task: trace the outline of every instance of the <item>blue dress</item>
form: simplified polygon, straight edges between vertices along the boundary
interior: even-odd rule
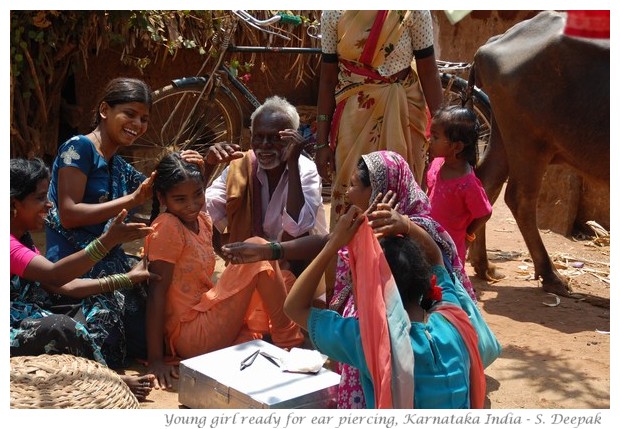
[[[61,225],[58,210],[58,173],[61,168],[70,167],[78,168],[88,177],[82,201],[89,204],[95,204],[115,199],[134,192],[146,177],[130,165],[119,155],[113,155],[109,162],[98,153],[92,141],[83,135],[78,135],[68,140],[60,146],[58,156],[54,160],[48,196],[52,206],[46,219],[46,258],[55,262],[86,247],[91,241],[99,236],[108,228],[112,221],[70,229],[66,229]],[[109,367],[125,367],[127,354],[138,357],[146,357],[144,312],[146,307],[146,291],[144,286],[137,285],[131,289],[96,295],[80,300],[52,294],[51,299],[56,309],[66,305],[66,312],[82,311],[86,319],[89,331],[100,347]],[[97,278],[116,273],[128,272],[137,261],[126,255],[120,244],[109,251],[105,258],[99,261],[83,278]]]
[[[409,334],[415,358],[414,373],[414,408],[425,409],[449,409],[470,408],[469,354],[465,344],[456,328],[438,313],[431,312],[426,323],[412,322]],[[374,391],[372,381],[362,347],[359,322],[356,318],[344,317],[333,311],[312,308],[308,321],[308,330],[310,338],[317,349],[331,358],[358,368],[368,408],[374,408]],[[435,266],[432,271],[437,277],[437,284],[442,288],[443,300],[458,305],[466,312],[479,335],[484,338],[479,341],[479,347],[484,366],[488,366],[500,353],[501,347],[482,318],[477,308],[462,286],[454,284],[450,276],[443,266]]]

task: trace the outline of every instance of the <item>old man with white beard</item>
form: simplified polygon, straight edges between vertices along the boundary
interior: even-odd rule
[[[328,234],[327,223],[321,193],[321,180],[314,162],[302,153],[306,142],[298,131],[300,121],[297,109],[284,98],[273,96],[268,99],[251,114],[251,150],[242,153],[236,144],[220,143],[211,146],[204,160],[210,165],[231,162],[206,190],[206,209],[213,221],[213,235],[214,247],[218,252],[222,244],[262,239],[273,243],[273,262],[277,276],[281,275],[289,288],[296,276],[304,267],[304,261],[287,261],[278,243],[309,234]],[[251,338],[260,337],[260,332],[265,333],[268,323],[257,296],[254,304],[250,307],[247,317]]]

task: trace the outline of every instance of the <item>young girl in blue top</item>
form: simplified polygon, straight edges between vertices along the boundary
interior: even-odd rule
[[[381,244],[402,301],[398,306],[405,311],[410,321],[409,342],[415,358],[412,362],[414,387],[412,408],[466,408],[481,407],[484,401],[484,375],[481,368],[488,366],[499,355],[501,348],[471,299],[462,288],[456,287],[444,266],[440,250],[427,233],[413,222],[409,222],[408,232],[402,236],[381,238]],[[318,350],[336,360],[359,368],[368,408],[375,408],[375,385],[379,381],[372,378],[372,372],[368,365],[368,351],[362,344],[360,325],[365,315],[360,312],[359,318],[344,317],[333,311],[311,307],[316,287],[328,263],[340,248],[350,242],[366,218],[358,207],[353,206],[341,217],[324,248],[297,280],[288,295],[284,307],[286,314],[308,332],[311,340]],[[463,310],[470,326],[464,330],[448,320],[444,314],[434,310],[450,305],[458,311]],[[382,203],[369,222],[371,227],[381,223],[390,213],[389,205]],[[433,276],[441,293],[431,283]],[[471,342],[477,340],[477,347],[471,348]]]
[[[57,156],[53,164],[48,198],[52,205],[46,220],[46,257],[54,262],[83,249],[94,239],[108,229],[117,213],[124,209],[128,211],[129,216],[152,195],[152,177],[147,178],[116,153],[120,148],[132,145],[147,129],[152,99],[150,87],[142,80],[130,78],[116,78],[109,82],[96,105],[93,123],[93,129],[90,133],[73,137],[60,146]],[[102,310],[109,313],[115,327],[112,331],[103,330],[99,333],[103,342],[103,352],[109,367],[124,367],[127,354],[144,358],[146,352],[143,313],[146,303],[146,294],[142,285],[128,291],[109,293],[79,301],[66,297],[53,297],[55,303],[80,308],[86,316]],[[133,263],[120,245],[111,249],[106,256],[83,276],[90,278],[97,278],[129,271]]]

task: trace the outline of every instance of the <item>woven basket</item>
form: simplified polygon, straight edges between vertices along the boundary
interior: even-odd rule
[[[19,356],[10,358],[11,369],[10,378],[10,407],[30,409],[37,408],[74,408],[78,409],[127,408],[139,408],[139,403],[127,385],[116,372],[92,360],[71,355],[50,355],[45,354],[37,356]]]

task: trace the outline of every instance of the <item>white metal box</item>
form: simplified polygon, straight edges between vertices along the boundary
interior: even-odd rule
[[[252,364],[244,370],[240,370],[240,363],[258,349],[279,358],[288,352],[262,340],[255,340],[184,360],[180,362],[179,402],[190,408],[242,409],[247,408],[335,408],[340,375],[323,367],[317,374],[306,374],[286,372],[259,354]]]

